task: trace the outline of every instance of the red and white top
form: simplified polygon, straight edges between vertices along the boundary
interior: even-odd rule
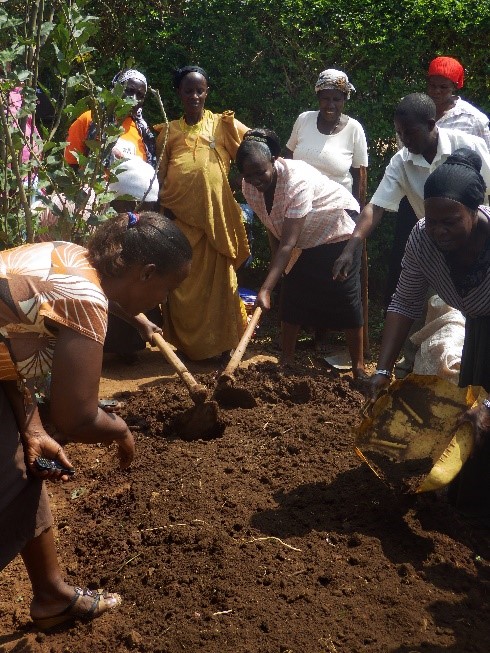
[[[347,240],[355,228],[354,222],[345,210],[359,211],[359,204],[351,194],[341,185],[331,180],[310,165],[303,161],[278,158],[274,163],[277,174],[277,180],[271,212],[267,211],[263,193],[247,182],[242,181],[242,190],[247,202],[265,226],[279,240],[285,219],[298,219],[306,216],[306,220],[295,247],[301,249],[309,249],[319,245]]]

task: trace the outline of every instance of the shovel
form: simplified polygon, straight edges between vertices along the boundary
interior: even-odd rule
[[[156,332],[152,337],[152,344],[156,345],[160,351],[185,384],[195,405],[176,416],[171,425],[172,430],[184,439],[209,439],[220,434],[222,427],[219,418],[217,401],[208,401],[208,392],[205,386],[198,383],[167,342]]]
[[[362,422],[355,432],[355,453],[370,467],[373,472],[391,488],[402,493],[418,493],[439,489],[452,481],[471,454],[473,443],[472,427],[468,422],[458,423],[461,412],[474,405],[475,397],[467,388],[459,388],[448,381],[435,376],[411,374],[402,380],[395,381],[384,394],[378,397],[374,403],[368,401],[362,409]]]
[[[213,396],[220,405],[227,407],[253,408],[257,405],[256,401],[251,392],[243,387],[236,387],[234,384],[235,380],[233,375],[241,361],[248,344],[262,313],[262,307],[256,307],[249,323],[233,355],[225,369],[219,377],[217,383]]]

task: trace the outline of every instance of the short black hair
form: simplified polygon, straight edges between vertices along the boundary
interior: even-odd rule
[[[403,98],[396,108],[394,116],[397,119],[408,119],[420,123],[426,123],[427,121],[436,119],[436,107],[434,102],[427,94],[421,93],[411,93]]]
[[[179,269],[192,259],[192,249],[187,238],[171,220],[159,213],[148,211],[140,214],[133,214],[123,213],[99,226],[87,245],[89,260],[99,273],[109,277],[117,277],[126,269],[132,265],[140,263],[145,264],[154,264],[159,274],[164,275]]]
[[[197,73],[203,76],[208,84],[209,86],[209,77],[206,71],[202,68],[198,66],[194,65],[189,65],[174,70],[173,77],[173,83],[174,89],[178,90],[182,81],[188,74],[193,73]]]

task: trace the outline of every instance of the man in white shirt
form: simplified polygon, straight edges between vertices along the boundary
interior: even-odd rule
[[[379,223],[385,210],[396,211],[401,199],[406,195],[419,220],[424,216],[423,190],[425,182],[431,172],[445,161],[452,152],[461,147],[468,147],[479,154],[483,161],[481,172],[487,187],[487,201],[490,188],[490,153],[485,143],[481,138],[455,130],[445,129],[436,126],[436,108],[432,98],[422,93],[413,93],[403,98],[396,109],[394,119],[396,132],[404,147],[393,156],[378,187],[369,203],[365,206],[358,219],[356,227],[341,255],[334,264],[333,273],[335,279],[344,280],[353,263],[353,254],[360,243],[367,238]]]

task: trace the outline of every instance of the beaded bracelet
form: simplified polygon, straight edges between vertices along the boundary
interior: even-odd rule
[[[390,379],[392,378],[392,373],[390,370],[384,369],[376,369],[375,375],[381,375],[385,376]]]
[[[483,404],[486,408],[490,410],[490,400],[486,398],[486,399],[483,400]]]

